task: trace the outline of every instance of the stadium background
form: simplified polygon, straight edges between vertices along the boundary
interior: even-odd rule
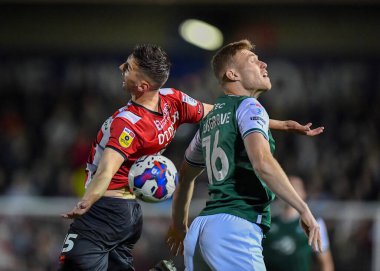
[[[315,139],[283,133],[274,133],[277,143],[276,156],[287,172],[300,175],[305,178],[314,211],[326,219],[336,270],[380,270],[380,150],[379,146],[380,112],[378,105],[380,101],[380,7],[376,1],[323,0],[305,1],[286,0],[256,1],[169,0],[145,1],[50,1],[20,0],[18,1],[0,1],[0,208],[0,271],[43,271],[55,269],[68,222],[59,218],[60,213],[70,209],[81,192],[84,165],[92,139],[104,119],[125,103],[118,64],[124,61],[136,43],[157,43],[167,50],[173,63],[171,77],[166,86],[176,87],[203,101],[212,103],[219,92],[210,70],[209,61],[214,52],[202,50],[183,41],[178,34],[178,25],[187,18],[198,18],[219,27],[223,31],[225,43],[248,37],[257,45],[257,53],[267,64],[274,88],[261,99],[272,118],[297,120],[303,123],[311,120],[315,126],[324,125],[326,131]],[[158,205],[144,205],[145,218],[143,236],[135,250],[136,271],[146,270],[161,258],[170,258],[163,239],[169,222],[170,202]],[[179,166],[184,150],[197,127],[187,126],[179,130],[174,141],[165,154]],[[205,175],[197,184],[193,214],[202,206],[207,195]],[[181,268],[182,260],[177,256],[176,263]]]

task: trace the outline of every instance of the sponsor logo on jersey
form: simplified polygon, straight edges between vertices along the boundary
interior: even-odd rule
[[[261,105],[257,103],[251,104],[253,103],[249,104],[252,106],[252,110],[255,115],[263,115],[263,109]]]
[[[172,117],[168,116],[164,119],[166,119],[165,124],[168,122],[170,123],[170,126],[164,129],[163,130],[164,126],[162,128],[162,132],[159,134],[158,135],[159,145],[168,144],[174,136],[176,131],[175,125],[177,121],[178,119],[179,121],[179,113],[180,112],[176,111],[170,116]],[[158,128],[157,124],[155,123],[157,128]],[[161,125],[163,124],[161,121]]]
[[[109,117],[103,124],[104,131],[108,130],[112,121],[112,117]]]
[[[161,131],[163,128],[163,124],[162,126],[161,121],[157,120],[154,120],[154,124],[155,124],[158,131]]]
[[[170,105],[169,105],[166,103],[164,103],[162,111],[163,115],[161,120],[155,120],[153,121],[158,131],[159,131],[163,130],[167,123],[170,123],[171,119],[170,112]],[[173,117],[173,121],[176,122],[175,116],[179,115],[177,110],[174,115],[171,117]]]
[[[182,93],[182,101],[192,106],[196,106],[197,105],[197,101],[191,97],[184,93]]]
[[[134,132],[128,129],[129,128],[124,128],[123,132],[120,134],[119,139],[119,143],[122,147],[126,148],[130,146],[135,136]]]
[[[257,121],[257,122],[262,128],[266,123],[266,121],[262,118],[258,116],[254,116],[249,118],[251,119],[249,120],[256,121]]]

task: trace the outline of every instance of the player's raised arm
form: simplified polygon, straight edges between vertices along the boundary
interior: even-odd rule
[[[71,211],[61,215],[65,218],[72,219],[78,217],[82,215],[89,210],[93,203],[97,201],[101,197],[102,197],[107,189],[112,178],[124,161],[124,157],[120,153],[116,151],[111,148],[105,148],[104,152],[102,156],[97,170],[83,197]]]
[[[301,217],[300,219],[303,227],[309,239],[309,245],[312,246],[315,251],[321,251],[321,238],[318,224],[306,203],[299,196],[290,183],[285,173],[271,153],[268,142],[262,134],[256,132],[247,135],[244,139],[245,147],[254,170],[267,185],[269,189],[299,212]]]
[[[310,136],[315,136],[320,134],[324,131],[324,127],[322,126],[315,128],[311,129],[312,123],[308,123],[304,125],[302,125],[299,123],[295,121],[291,120],[279,121],[281,120],[270,119],[269,124],[269,128],[275,130],[279,130],[298,133],[299,134]]]

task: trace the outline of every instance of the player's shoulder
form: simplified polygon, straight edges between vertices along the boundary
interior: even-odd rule
[[[161,88],[159,91],[161,98],[172,100],[174,100],[178,102],[185,103],[189,104],[194,106],[197,105],[197,101],[196,100],[180,90],[173,88]]]
[[[162,88],[160,89],[159,90],[159,95],[161,100],[171,103],[176,103],[182,99],[182,92],[174,88]]]
[[[239,107],[248,108],[252,107],[255,108],[260,107],[258,108],[263,107],[259,101],[256,98],[252,97],[245,97],[245,96],[241,98],[239,105]]]
[[[130,101],[127,105],[117,110],[113,115],[114,122],[116,119],[116,122],[120,121],[128,123],[132,125],[134,125],[139,122],[143,118],[142,114],[139,114],[138,110],[133,110],[133,105]]]
[[[162,88],[160,89],[159,90],[159,94],[163,96],[178,95],[178,91],[179,93],[180,91],[174,88]]]

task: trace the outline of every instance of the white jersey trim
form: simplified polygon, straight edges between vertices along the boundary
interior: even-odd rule
[[[118,117],[124,118],[128,120],[133,124],[137,123],[137,122],[142,118],[133,113],[129,111],[122,111],[124,112],[120,112],[117,116]]]
[[[174,93],[172,89],[170,88],[163,88],[159,90],[159,93],[163,95],[173,94]]]
[[[202,151],[202,145],[199,133],[199,130],[198,130],[188,147],[185,152],[185,158],[188,163],[194,166],[205,167],[205,162]]]

